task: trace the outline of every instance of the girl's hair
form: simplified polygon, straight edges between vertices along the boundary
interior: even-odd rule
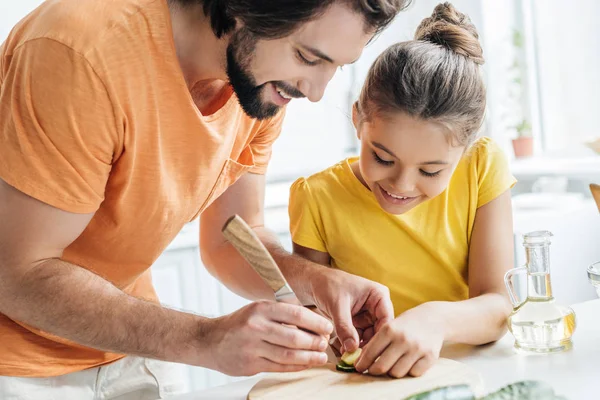
[[[398,111],[426,120],[432,120],[445,124],[453,134],[452,142],[461,146],[467,146],[472,143],[482,122],[486,105],[486,92],[479,69],[484,60],[476,29],[467,15],[458,12],[451,3],[447,2],[437,5],[431,16],[423,20],[416,30],[415,39],[393,45],[378,57],[370,69],[356,106],[360,121],[369,121],[375,116],[383,117]]]

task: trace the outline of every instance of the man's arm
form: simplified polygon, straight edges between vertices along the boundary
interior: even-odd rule
[[[204,336],[202,318],[162,307],[158,305],[129,296],[104,279],[83,268],[61,260],[63,250],[80,235],[94,214],[74,214],[57,209],[24,194],[0,180],[0,287],[0,312],[15,320],[80,344],[111,352],[132,354],[174,361],[196,363],[203,358],[198,356],[199,348],[192,346]]]
[[[200,230],[200,241],[201,255],[204,263],[210,272],[231,290],[249,299],[274,299],[274,293],[263,281],[260,277],[235,249],[232,245],[228,243],[222,234],[221,229],[230,216],[237,214],[248,223],[269,251],[283,272],[293,289],[304,304],[312,303],[310,288],[306,284],[307,280],[305,274],[317,266],[299,257],[294,256],[300,264],[289,263],[290,254],[283,249],[275,233],[264,227],[264,219],[265,175],[248,173],[241,178],[207,208],[201,215]]]
[[[282,247],[275,234],[264,227],[264,209],[265,175],[247,173],[230,187],[209,207],[202,214],[200,224],[200,245],[203,262],[211,274],[233,291],[249,299],[274,299],[274,294],[251,267],[225,239],[221,232],[222,227],[229,217],[237,213],[251,226],[271,254],[300,300],[304,304],[314,304],[326,315],[333,320],[337,335],[344,344],[345,350],[353,351],[359,346],[359,337],[353,323],[352,318],[362,314],[369,314],[375,330],[393,318],[393,309],[387,288],[374,282],[317,264],[296,254],[291,254]]]
[[[325,363],[326,336],[332,331],[331,324],[325,319],[301,307],[265,302],[253,303],[231,314],[218,318],[210,319],[173,310],[127,295],[109,282],[85,269],[61,260],[63,250],[79,236],[92,218],[93,214],[75,214],[59,210],[22,193],[0,180],[0,308],[0,312],[17,321],[86,346],[112,352],[143,356],[211,368],[232,375],[252,375],[259,372],[277,372],[296,371]],[[300,326],[303,330],[290,328],[290,325]]]

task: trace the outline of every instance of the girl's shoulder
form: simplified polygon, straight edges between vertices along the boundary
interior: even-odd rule
[[[486,136],[483,136],[476,139],[466,151],[463,157],[466,161],[470,162],[476,162],[484,160],[497,155],[498,154],[504,156],[503,152],[500,146],[491,138]]]
[[[350,165],[354,160],[351,158],[339,162],[328,168],[307,177],[301,177],[294,182],[291,187],[291,195],[300,194],[315,196],[326,194],[336,193],[346,189],[352,177],[350,175],[352,172]]]
[[[470,174],[481,175],[492,169],[497,169],[508,170],[509,166],[508,159],[499,144],[489,137],[484,136],[477,139],[466,151],[457,168],[457,171],[461,169]]]

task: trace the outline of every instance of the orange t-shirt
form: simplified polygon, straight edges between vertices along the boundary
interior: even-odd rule
[[[24,193],[60,209],[75,213],[96,213],[87,228],[65,251],[63,259],[94,272],[133,296],[156,300],[149,268],[185,224],[195,218],[229,186],[246,172],[264,173],[270,158],[272,143],[280,133],[283,111],[271,120],[257,121],[244,114],[234,95],[212,115],[201,115],[185,83],[176,55],[167,0],[48,0],[18,24],[0,49],[0,179]],[[0,313],[0,376],[56,376],[111,362],[123,356],[75,345],[23,325]]]

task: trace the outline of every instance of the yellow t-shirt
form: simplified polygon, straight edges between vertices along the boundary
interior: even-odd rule
[[[289,209],[292,238],[296,244],[330,254],[333,267],[379,282],[389,287],[396,315],[425,302],[434,301],[457,301],[469,298],[467,284],[469,245],[477,209],[502,194],[517,182],[509,170],[507,162],[500,148],[490,138],[480,138],[467,151],[458,165],[446,190],[440,195],[421,204],[401,215],[393,215],[385,212],[379,205],[371,191],[362,185],[350,167],[358,158],[348,159],[310,177],[297,180],[292,186]]]

